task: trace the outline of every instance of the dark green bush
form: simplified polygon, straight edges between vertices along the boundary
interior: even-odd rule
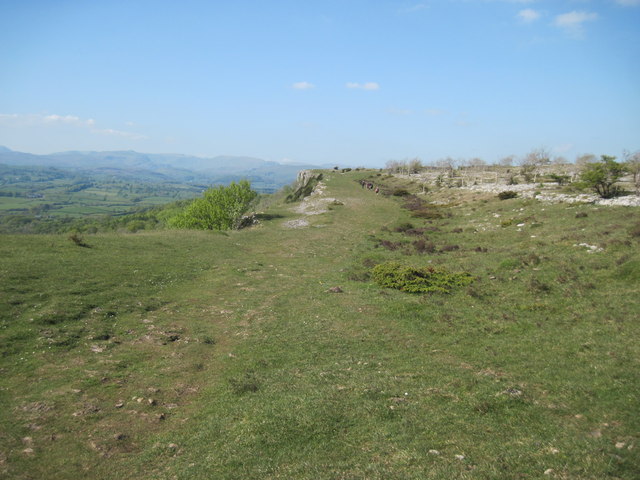
[[[409,222],[404,222],[406,223],[402,223],[396,227],[394,229],[395,232],[405,232],[414,228],[414,226]]]
[[[448,293],[454,288],[468,285],[473,282],[474,278],[469,273],[463,272],[458,273],[450,272],[442,268],[427,267],[421,268],[407,266],[394,262],[385,262],[374,267],[372,271],[372,277],[375,282],[383,287],[396,289],[410,293]]]
[[[503,200],[515,198],[518,196],[517,192],[513,191],[504,191],[502,192],[501,192],[497,195],[500,200]]]

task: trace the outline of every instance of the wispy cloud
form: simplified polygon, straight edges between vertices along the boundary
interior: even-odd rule
[[[299,82],[297,82],[292,84],[292,88],[299,90],[306,90],[311,89],[315,87],[315,85],[309,82],[303,81]]]
[[[377,90],[381,89],[380,88],[379,84],[375,82],[367,82],[362,84],[360,83],[348,82],[345,86],[350,89],[359,89],[372,91]]]
[[[428,108],[430,109],[426,109],[425,112],[427,115],[434,116],[440,116],[446,113],[444,110],[436,108]]]
[[[401,13],[411,13],[416,12],[427,9],[428,5],[424,3],[419,3],[403,8],[402,8],[398,11]]]
[[[102,135],[111,136],[116,136],[126,138],[133,140],[143,140],[148,138],[146,136],[130,132],[123,131],[112,129],[92,129],[91,132]]]
[[[553,23],[555,26],[560,28],[570,35],[576,37],[582,37],[584,33],[583,23],[591,21],[595,21],[598,17],[596,13],[580,11],[574,11],[556,16]]]
[[[93,127],[96,122],[92,119],[87,119],[85,120],[73,115],[65,115],[63,116],[55,114],[46,115],[42,114],[0,114],[0,125],[10,127],[25,127],[41,125],[55,126],[56,125],[68,125],[82,127]]]
[[[83,120],[76,116],[70,115],[62,116],[53,114],[41,117],[44,123],[51,124],[61,124],[92,127],[95,125],[95,121],[92,119]]]
[[[0,113],[0,126],[15,128],[46,127],[69,126],[87,130],[91,133],[100,135],[117,136],[134,140],[142,140],[148,138],[144,136],[136,133],[106,128],[105,129],[97,128],[95,119],[83,119],[77,116],[73,115],[43,114],[6,114]]]
[[[398,116],[407,116],[413,114],[412,110],[400,108],[392,107],[388,109],[387,108],[388,113]]]
[[[527,23],[531,23],[537,20],[541,17],[541,15],[538,11],[531,9],[525,9],[518,12],[517,16],[522,22]]]

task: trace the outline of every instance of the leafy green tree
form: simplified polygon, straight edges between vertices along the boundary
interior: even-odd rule
[[[581,180],[587,187],[592,188],[601,198],[610,198],[620,194],[620,188],[614,184],[626,173],[626,166],[615,161],[615,156],[602,155],[600,162],[586,164],[581,174]]]
[[[201,198],[196,199],[187,206],[184,211],[169,220],[169,225],[178,228],[183,228],[209,230],[228,230],[238,228],[242,216],[249,208],[258,194],[251,189],[250,183],[246,180],[242,180],[238,183],[233,182],[228,186],[220,186],[206,190]]]

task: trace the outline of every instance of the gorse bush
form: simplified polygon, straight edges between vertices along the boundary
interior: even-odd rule
[[[505,200],[515,198],[518,196],[517,192],[508,190],[510,191],[504,191],[499,193],[497,196],[500,200]]]
[[[176,228],[182,228],[208,230],[228,230],[238,228],[243,215],[249,208],[257,196],[256,192],[251,189],[250,183],[246,180],[242,180],[238,183],[232,182],[228,187],[220,186],[206,190],[203,197],[195,200],[191,203],[180,213],[169,220],[169,225]]]
[[[406,266],[396,262],[385,262],[374,267],[372,271],[372,277],[375,282],[383,287],[396,289],[410,293],[448,293],[454,288],[468,285],[474,281],[473,276],[466,272],[454,273],[441,268],[427,267],[421,268]]]

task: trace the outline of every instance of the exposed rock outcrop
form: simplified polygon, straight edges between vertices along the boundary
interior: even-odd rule
[[[321,181],[323,177],[322,173],[317,173],[310,170],[303,170],[298,173],[295,186],[293,192],[287,196],[286,200],[289,202],[297,201],[310,195],[313,191],[317,184]]]

